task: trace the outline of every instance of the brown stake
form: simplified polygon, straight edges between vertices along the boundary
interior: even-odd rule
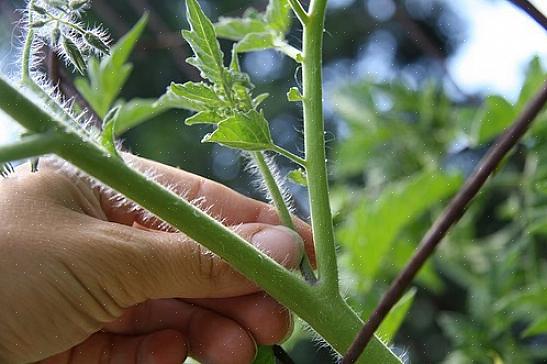
[[[541,111],[547,101],[547,82],[545,82],[539,92],[528,104],[510,128],[505,131],[483,159],[458,193],[431,227],[422,240],[410,261],[393,282],[372,314],[355,339],[342,360],[342,364],[352,364],[357,360],[381,323],[409,286],[418,272],[450,229],[461,217],[465,212],[468,205],[478,193],[488,178],[496,169],[499,164],[513,146],[514,147],[530,126],[535,118]]]

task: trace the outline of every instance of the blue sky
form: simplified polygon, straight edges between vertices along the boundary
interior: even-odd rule
[[[468,27],[465,41],[455,54],[448,60],[448,67],[453,77],[462,89],[469,93],[481,92],[498,93],[511,99],[515,98],[523,79],[523,70],[533,55],[539,55],[545,64],[547,64],[547,33],[538,25],[529,19],[525,14],[505,0],[461,0],[453,1],[445,0],[462,19]],[[380,17],[388,14],[392,0],[331,0],[331,8],[342,7],[355,1],[366,1],[369,6],[369,10],[376,9]],[[17,137],[19,131],[15,124],[0,112],[0,144],[13,140]],[[547,15],[547,0],[534,0],[533,3]],[[0,54],[5,54],[6,50],[0,50]]]

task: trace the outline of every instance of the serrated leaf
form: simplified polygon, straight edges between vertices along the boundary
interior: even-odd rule
[[[159,102],[155,99],[144,99],[136,98],[138,99],[133,99],[127,102],[119,102],[120,108],[119,114],[115,126],[114,134],[118,136],[131,129],[139,125],[164,112],[171,106],[161,102]]]
[[[240,40],[250,33],[258,33],[267,32],[269,29],[268,24],[259,19],[245,18],[235,18],[221,17],[215,25],[215,30],[218,37],[236,41]]]
[[[262,345],[257,347],[257,354],[254,361],[253,360],[253,364],[274,364],[276,363],[276,359],[273,350],[274,349],[270,346],[266,346]]]
[[[277,36],[271,32],[266,32],[264,33],[251,33],[245,36],[236,46],[237,52],[241,53],[257,51],[274,48],[276,47]]]
[[[387,341],[388,343],[392,341],[407,315],[412,305],[416,293],[416,289],[412,288],[403,296],[391,310],[378,329],[379,337]]]
[[[129,56],[136,44],[146,26],[148,19],[147,13],[141,17],[141,18],[126,35],[123,36],[111,49],[110,55],[102,58],[101,62],[94,58],[91,58],[88,63],[88,79],[82,78],[77,78],[74,83],[78,90],[92,107],[99,117],[103,118],[111,107],[125,84],[132,70],[132,66],[126,63]]]
[[[183,30],[182,35],[189,44],[194,52],[195,56],[186,61],[200,70],[202,77],[208,79],[212,82],[218,84],[223,84],[224,80],[224,73],[223,54],[217,39],[213,24],[204,13],[196,0],[186,0],[187,17],[190,24],[191,30]]]
[[[297,169],[290,171],[287,176],[288,179],[297,184],[303,186],[307,187],[307,179],[305,171],[301,169]]]
[[[219,123],[217,129],[212,133],[207,135],[203,138],[203,142],[215,142],[233,148],[250,151],[261,151],[270,149],[273,143],[270,132],[268,123],[262,114],[254,110],[244,113],[239,113]]]
[[[373,279],[389,252],[395,239],[404,227],[445,198],[451,195],[460,186],[462,177],[454,175],[446,175],[440,172],[425,171],[419,174],[391,185],[383,190],[377,198],[365,198],[357,209],[350,214],[344,226],[340,231],[340,243],[347,248],[353,260],[353,265],[358,272],[369,279]]]
[[[288,101],[293,102],[298,102],[302,101],[303,98],[299,89],[295,87],[291,87],[287,93],[287,95]]]
[[[290,6],[287,0],[270,0],[265,15],[265,20],[273,30],[277,31],[284,34],[289,30],[291,23],[291,11]]]
[[[186,125],[205,124],[217,124],[225,119],[214,111],[206,110],[208,111],[201,111],[186,119],[185,122]]]
[[[224,106],[224,101],[218,97],[212,87],[204,83],[191,82],[187,82],[183,84],[172,83],[168,88],[166,93],[157,102],[165,107],[169,107],[194,111],[204,111]]]

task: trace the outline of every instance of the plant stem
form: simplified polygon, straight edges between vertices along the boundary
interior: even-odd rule
[[[376,330],[393,307],[401,297],[416,275],[448,232],[450,228],[458,222],[465,212],[468,205],[481,189],[487,180],[494,172],[507,153],[514,147],[527,130],[547,102],[547,82],[545,82],[540,90],[528,104],[520,115],[491,148],[461,189],[426,233],[413,256],[391,285],[357,337],[343,360],[343,364],[351,364],[357,360]]]
[[[303,65],[303,96],[305,155],[307,163],[307,177],[312,226],[316,247],[317,261],[320,278],[320,284],[326,286],[331,295],[339,295],[338,286],[338,273],[335,248],[334,233],[328,191],[328,187],[324,133],[322,82],[322,50],[323,34],[326,0],[312,0],[310,7],[310,15],[308,21],[304,26],[303,45],[304,54]]]
[[[34,35],[34,30],[29,26],[27,29],[27,33],[25,39],[22,55],[21,70],[21,82],[24,83],[30,80],[31,56],[31,52]],[[35,0],[30,0],[27,5],[28,19],[28,23],[31,24],[33,21],[33,12],[32,8],[34,5]]]
[[[277,153],[298,164],[304,168],[306,168],[307,164],[306,160],[296,155],[277,145],[273,145],[271,150]]]
[[[272,200],[280,217],[282,224],[295,231],[295,228],[290,211],[283,196],[279,186],[274,177],[271,170],[266,161],[265,156],[262,152],[254,152],[252,155],[261,173]],[[305,252],[304,252],[302,260],[300,264],[300,268],[302,275],[309,284],[314,284],[318,281],[313,271],[309,258]]]
[[[36,133],[49,130],[60,137],[57,154],[84,172],[109,186],[202,244],[224,259],[240,272],[256,283],[279,302],[291,310],[305,321],[339,353],[345,352],[362,324],[359,318],[338,295],[334,297],[327,296],[320,287],[312,287],[256,249],[231,231],[183,199],[124,164],[122,160],[110,157],[107,152],[75,132],[65,130],[63,123],[54,116],[47,114],[0,76],[0,108],[25,128]],[[379,341],[374,341],[367,349],[367,361],[375,363],[400,363],[396,356]]]
[[[10,145],[0,146],[0,163],[13,161],[30,158],[55,152],[58,148],[58,144],[62,139],[57,135],[53,133],[46,133],[44,134],[33,135],[22,138],[19,142]]]
[[[303,25],[307,24],[307,23],[309,19],[309,15],[307,14],[299,0],[288,0],[289,4],[297,17],[302,24]]]

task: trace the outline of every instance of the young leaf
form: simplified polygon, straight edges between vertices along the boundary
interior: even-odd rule
[[[388,342],[388,343],[392,341],[404,320],[413,303],[416,292],[416,288],[412,288],[406,293],[392,309],[388,315],[382,323],[378,329],[379,338],[380,337]]]
[[[118,105],[108,112],[103,121],[103,130],[101,136],[101,143],[105,149],[107,149],[109,153],[118,157],[118,153],[115,144],[115,133],[117,118],[119,114],[120,108]]]
[[[270,0],[270,1],[266,10],[265,17],[266,22],[269,24],[270,28],[284,35],[289,29],[291,24],[291,13],[290,6],[287,0]]]
[[[115,126],[114,135],[118,136],[144,122],[166,111],[171,106],[154,99],[138,99],[133,99],[127,102],[119,102],[120,109]]]
[[[195,114],[185,120],[185,125],[206,124],[217,124],[225,119],[214,111],[206,110],[208,111],[202,111]]]
[[[254,33],[261,33],[269,31],[268,24],[259,19],[243,18],[233,18],[221,17],[218,23],[215,24],[215,30],[218,37],[237,41],[243,39],[247,34]]]
[[[211,87],[205,83],[187,82],[184,84],[180,84],[172,83],[168,88],[167,92],[162,96],[158,102],[163,105],[175,108],[191,110],[192,111],[204,111],[224,106],[224,101],[219,98]]]
[[[88,80],[81,78],[75,79],[75,85],[78,90],[88,102],[99,117],[104,117],[118,96],[132,70],[132,65],[126,63],[132,50],[136,44],[146,25],[148,17],[146,13],[124,37],[123,37],[111,48],[109,56],[103,58],[100,63],[97,59],[92,58],[88,64]]]
[[[261,151],[270,149],[273,143],[267,121],[262,114],[254,110],[252,110],[247,113],[238,113],[231,117],[219,123],[217,129],[212,133],[207,135],[203,138],[203,142],[215,142],[233,148],[251,151]]]
[[[307,179],[305,171],[301,169],[297,169],[290,171],[288,175],[287,176],[288,179],[297,184],[307,187]]]
[[[186,0],[187,15],[191,30],[183,30],[182,35],[189,44],[194,52],[195,56],[186,61],[200,70],[202,77],[207,79],[216,84],[224,84],[224,73],[223,54],[220,48],[212,22],[206,16],[196,0]]]
[[[264,33],[252,33],[248,34],[239,42],[237,44],[236,48],[239,53],[251,52],[256,51],[268,49],[276,47],[276,43],[277,37],[274,33],[270,32],[266,32]]]
[[[288,101],[293,102],[298,102],[302,101],[303,98],[300,91],[297,87],[291,87],[288,92],[287,95]]]
[[[260,105],[269,97],[269,93],[263,93],[261,94],[260,94],[256,97],[253,100],[252,104],[255,109]]]

